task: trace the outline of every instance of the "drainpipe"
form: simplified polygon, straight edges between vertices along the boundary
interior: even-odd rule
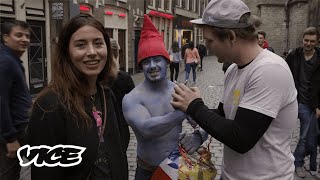
[[[285,35],[285,46],[284,51],[287,52],[289,51],[289,31],[290,15],[290,11],[289,7],[290,3],[292,0],[287,0],[285,4],[285,21],[286,25],[285,28],[286,26]]]

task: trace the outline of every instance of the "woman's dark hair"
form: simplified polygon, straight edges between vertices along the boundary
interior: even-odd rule
[[[180,52],[180,49],[177,41],[175,41],[172,43],[172,47],[171,47],[173,52],[175,53],[176,52]]]
[[[193,41],[190,41],[188,44],[188,49],[189,47],[192,51],[194,49],[194,45]]]
[[[105,66],[98,76],[97,81],[99,83],[106,82],[109,78],[112,66],[112,56],[109,37],[106,32],[103,25],[100,22],[90,15],[86,14],[80,14],[71,19],[63,28],[59,35],[59,38],[55,53],[54,53],[52,69],[52,80],[48,86],[40,93],[38,97],[41,97],[42,95],[52,91],[58,95],[59,99],[68,111],[77,119],[84,120],[87,127],[91,126],[91,118],[87,114],[85,110],[85,103],[89,96],[89,83],[87,79],[84,74],[79,71],[73,64],[70,57],[69,48],[69,44],[72,36],[76,31],[85,26],[91,26],[95,28],[101,32],[104,38],[106,44],[107,50],[107,58]]]

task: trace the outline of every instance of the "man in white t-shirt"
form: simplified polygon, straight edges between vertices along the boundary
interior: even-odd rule
[[[174,99],[171,103],[174,107],[188,113],[205,131],[224,144],[223,165],[221,179],[226,180],[268,180],[272,179],[283,180],[294,180],[294,158],[290,149],[292,134],[296,124],[298,108],[297,103],[297,93],[292,75],[286,62],[279,56],[261,47],[256,43],[257,29],[261,23],[259,18],[251,14],[247,6],[240,0],[211,0],[204,12],[202,19],[190,21],[203,28],[203,35],[207,43],[207,48],[214,51],[220,62],[235,62],[228,69],[226,73],[223,96],[218,108],[214,110],[208,108],[202,101],[200,92],[197,87],[189,88],[181,83],[175,87],[175,91],[172,95]]]

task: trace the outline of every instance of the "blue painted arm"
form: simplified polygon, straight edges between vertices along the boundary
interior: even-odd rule
[[[149,139],[162,136],[168,132],[182,122],[186,118],[186,114],[179,110],[175,110],[164,115],[160,116],[152,117],[148,111],[143,105],[139,103],[135,103],[135,101],[133,97],[129,95],[126,95],[123,100],[122,107],[123,105],[123,113],[125,118],[127,122],[135,132],[147,139]]]

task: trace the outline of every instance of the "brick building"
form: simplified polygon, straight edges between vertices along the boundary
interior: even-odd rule
[[[173,40],[178,42],[180,47],[184,45],[185,45],[185,43],[189,41],[193,41],[196,45],[200,43],[204,43],[202,29],[197,28],[190,23],[190,20],[196,19],[202,16],[204,10],[209,1],[210,0],[175,0],[175,17],[173,21],[173,25],[174,31],[173,36]]]
[[[263,23],[260,29],[264,30],[267,34],[266,38],[274,49],[276,53],[280,55],[284,52],[297,47],[302,46],[302,36],[303,32],[307,27],[311,26],[320,27],[320,0],[243,0],[249,7],[253,14],[258,15],[262,19]]]

